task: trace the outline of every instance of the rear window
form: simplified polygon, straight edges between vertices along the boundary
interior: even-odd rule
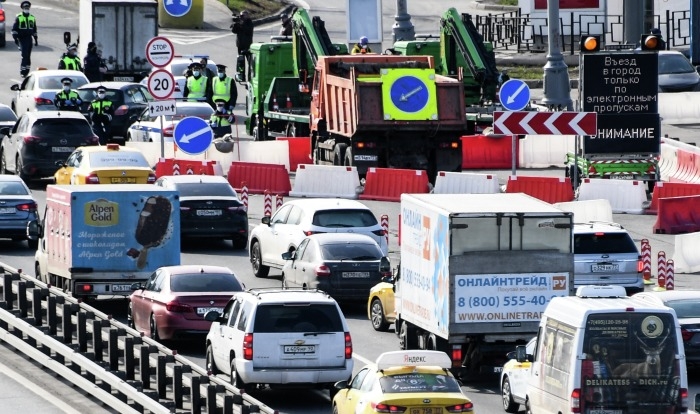
[[[384,376],[378,379],[383,392],[398,393],[430,392],[433,393],[457,393],[462,392],[459,384],[454,378],[447,375],[431,373],[412,372],[403,374]]]
[[[57,75],[55,76],[43,76],[38,78],[38,85],[39,89],[55,89],[57,90],[62,89],[63,85],[61,80],[67,76],[61,75]],[[76,77],[68,76],[72,79],[71,88],[76,89],[83,85],[87,84],[87,80],[81,77]]]
[[[32,127],[31,135],[42,137],[52,137],[52,136],[68,138],[84,138],[93,136],[93,133],[87,120],[73,119],[42,119],[36,121]]]
[[[0,121],[5,122],[9,121],[13,121],[13,122],[17,120],[17,116],[16,115],[11,109],[11,108],[4,106],[0,106]]]
[[[313,217],[312,224],[317,226],[333,228],[354,227],[368,227],[377,225],[378,223],[376,218],[370,210],[358,209],[336,209],[332,210],[325,210],[317,211]]]
[[[634,253],[639,253],[635,244],[628,233],[582,233],[578,234],[574,234],[574,254],[598,254],[602,253],[607,254]]]
[[[6,196],[11,195],[29,195],[26,189],[21,183],[13,182],[0,182],[0,195]]]
[[[337,307],[333,304],[299,304],[295,303],[290,305],[280,304],[259,305],[255,317],[254,332],[259,333],[302,332],[343,332],[343,324]]]
[[[236,193],[230,185],[225,183],[177,183],[176,187],[179,192],[181,197],[204,196],[229,197],[236,197]]]
[[[383,254],[376,244],[350,244],[327,244],[321,245],[322,254],[325,260],[380,260]]]
[[[116,105],[120,105],[124,102],[123,96],[123,92],[120,90],[115,90],[109,89],[105,91],[105,98],[111,102]],[[89,89],[80,89],[76,91],[79,95],[82,100],[90,102],[96,99],[97,95],[96,88],[91,88]]]
[[[675,310],[676,314],[678,318],[700,318],[700,300],[696,299],[686,299],[682,300],[675,300],[666,302],[665,304]]]
[[[95,168],[116,167],[122,168],[137,167],[143,167],[150,168],[150,166],[144,155],[138,152],[128,151],[115,151],[113,152],[94,152],[89,154],[90,160],[90,166]]]
[[[222,273],[215,273],[211,274],[203,273],[198,273],[194,274],[184,274],[172,275],[170,279],[170,290],[173,292],[225,292],[242,291],[241,285],[234,275]]]

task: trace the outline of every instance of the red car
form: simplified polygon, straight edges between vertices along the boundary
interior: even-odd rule
[[[215,310],[223,314],[223,309],[234,293],[244,290],[244,285],[229,268],[218,266],[182,265],[158,268],[144,285],[138,282],[132,286],[133,292],[130,297],[129,307],[127,315],[129,326],[148,335],[155,340],[166,340],[179,339],[208,333],[211,323],[203,318],[208,311]]]

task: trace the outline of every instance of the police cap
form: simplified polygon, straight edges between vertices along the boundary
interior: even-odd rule
[[[22,3],[21,1],[20,7],[23,8],[29,8],[31,7],[31,3],[28,1],[23,1]]]
[[[67,84],[68,85],[72,84],[72,79],[68,77],[65,77],[61,79],[61,83],[65,85]]]
[[[75,50],[77,51],[77,44],[74,43],[72,44],[68,46],[67,45],[67,49],[68,51]]]
[[[214,101],[217,103],[226,103],[226,100],[221,98],[217,99]]]
[[[218,71],[225,71],[227,67],[226,65],[221,64],[217,64],[216,67]]]
[[[190,69],[201,69],[202,67],[201,63],[197,62],[193,62],[187,67]]]
[[[97,93],[101,93],[102,91],[102,93],[106,92],[106,88],[103,86],[99,86],[96,90]]]

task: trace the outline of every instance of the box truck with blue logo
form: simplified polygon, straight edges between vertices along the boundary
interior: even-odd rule
[[[403,194],[401,198],[400,239],[400,269],[395,288],[397,316],[396,329],[402,349],[423,349],[444,351],[452,357],[454,371],[460,375],[483,372],[500,372],[507,353],[536,335],[541,315],[552,298],[573,295],[573,215],[525,194]]]

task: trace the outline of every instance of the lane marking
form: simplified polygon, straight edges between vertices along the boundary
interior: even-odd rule
[[[44,392],[42,388],[37,388],[37,384],[25,378],[20,374],[4,364],[0,363],[0,370],[5,375],[35,394],[61,410],[67,414],[81,414],[81,413],[48,392]]]

